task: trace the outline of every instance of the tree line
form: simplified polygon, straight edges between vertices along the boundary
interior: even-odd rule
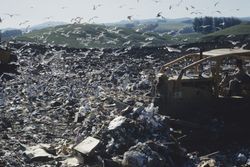
[[[210,33],[226,28],[236,25],[240,24],[241,22],[241,20],[237,18],[231,17],[210,17],[206,16],[208,17],[198,17],[194,18],[193,24],[193,28],[195,32],[198,32],[206,34],[206,33]]]

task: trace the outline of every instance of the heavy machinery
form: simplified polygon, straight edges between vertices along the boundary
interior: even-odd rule
[[[239,94],[229,95],[229,91],[228,84],[222,86],[221,82],[225,76],[233,76],[235,69],[235,60],[242,60],[247,77],[250,79],[249,72],[250,58],[250,50],[225,48],[223,49],[216,49],[204,52],[187,54],[164,65],[160,70],[157,87],[159,96],[158,100],[155,101],[159,105],[159,109],[162,114],[170,115],[171,117],[184,119],[185,120],[198,120],[200,123],[209,119],[217,118],[218,119],[226,120],[229,125],[231,121],[246,119],[247,122],[250,115],[249,108],[250,110],[250,80],[244,83],[240,81],[240,88],[241,90]]]

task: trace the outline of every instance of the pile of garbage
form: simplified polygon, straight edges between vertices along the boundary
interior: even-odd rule
[[[13,79],[7,80],[1,77],[0,98],[0,109],[1,113],[0,122],[0,166],[23,166],[27,167],[40,166],[56,166],[64,167],[72,166],[136,167],[152,167],[157,166],[161,167],[190,166],[215,166],[219,164],[216,159],[211,158],[211,155],[200,158],[196,153],[191,153],[182,146],[179,139],[175,138],[175,130],[170,127],[171,118],[158,114],[158,107],[153,105],[153,101],[156,94],[155,86],[156,82],[155,76],[163,64],[181,54],[180,52],[170,52],[162,47],[156,48],[98,49],[80,49],[60,48],[53,46],[44,46],[27,43],[20,45],[15,45],[12,49],[18,57],[17,65],[19,74],[4,74],[11,75]],[[247,164],[249,155],[241,152],[236,155],[236,163]]]

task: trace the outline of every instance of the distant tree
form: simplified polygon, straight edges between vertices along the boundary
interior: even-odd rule
[[[195,32],[208,33],[209,33],[220,30],[226,28],[236,25],[240,24],[241,22],[241,20],[236,18],[230,17],[211,17],[205,16],[207,17],[195,18],[193,22],[193,27]]]
[[[213,18],[211,17],[205,17],[202,19],[203,23],[201,27],[202,29],[202,33],[211,33],[213,29]]]
[[[195,32],[201,32],[202,30],[201,25],[202,27],[203,21],[202,23],[202,18],[196,18],[198,17],[194,18],[193,24],[193,28]]]

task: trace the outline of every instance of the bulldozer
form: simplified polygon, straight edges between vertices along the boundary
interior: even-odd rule
[[[159,106],[159,113],[171,116],[172,118],[204,124],[210,122],[207,120],[218,119],[228,125],[233,125],[234,122],[243,123],[244,125],[248,125],[249,121],[248,119],[250,115],[249,109],[250,107],[250,78],[249,74],[250,56],[250,50],[240,49],[223,48],[221,49],[215,49],[203,52],[192,53],[185,55],[163,65],[158,75],[158,82],[157,87],[158,97],[155,104]],[[222,86],[222,81],[225,76],[232,76],[235,72],[236,68],[235,64],[236,60],[242,60],[246,76],[249,80],[245,82],[239,81],[240,89],[237,94],[230,94],[229,83]]]

